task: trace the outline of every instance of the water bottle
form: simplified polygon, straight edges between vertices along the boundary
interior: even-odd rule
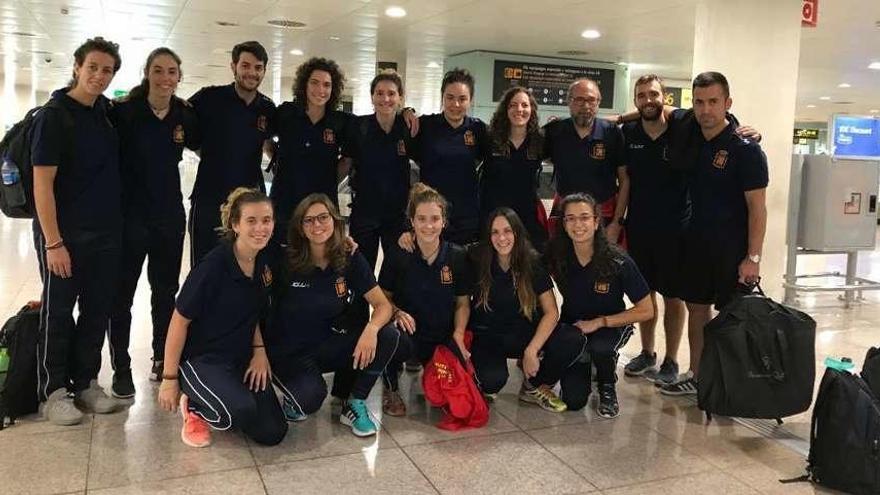
[[[854,367],[854,363],[852,362],[851,358],[846,357],[842,357],[838,359],[830,357],[826,357],[824,363],[826,367],[835,369],[841,371],[846,371],[851,369]]]
[[[3,160],[2,167],[0,167],[0,174],[2,174],[2,181],[3,185],[10,186],[19,182],[21,177],[19,168],[16,165],[9,157],[4,157]]]

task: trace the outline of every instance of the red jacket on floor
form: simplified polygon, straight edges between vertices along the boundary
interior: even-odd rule
[[[470,428],[478,428],[486,425],[489,417],[488,407],[480,391],[474,381],[474,369],[469,361],[464,365],[450,349],[443,345],[438,345],[435,349],[433,356],[427,364],[422,378],[425,395],[432,406],[444,408],[444,417],[437,423],[438,428],[454,431]],[[471,339],[465,338],[468,343]]]

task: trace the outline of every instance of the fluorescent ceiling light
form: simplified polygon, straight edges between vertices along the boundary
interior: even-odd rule
[[[832,99],[831,98],[830,96],[820,96],[819,99],[824,101],[828,101]]]
[[[581,37],[588,39],[596,39],[600,37],[601,37],[601,33],[597,30],[593,29],[587,29],[581,33]]]
[[[385,10],[385,14],[389,17],[396,18],[400,18],[406,16],[407,12],[402,7],[396,6],[390,6]]]
[[[880,70],[880,62],[872,62],[868,67],[869,69],[876,70]]]
[[[816,105],[812,104],[809,104],[805,106],[808,108],[816,108]]]
[[[288,52],[292,55],[299,56],[303,55],[305,53],[300,49],[293,49]]]
[[[436,69],[436,68],[440,68],[440,65],[436,62],[432,62],[434,61],[427,63],[427,68]]]
[[[848,83],[840,83],[838,86],[838,88],[849,88],[852,86]]]

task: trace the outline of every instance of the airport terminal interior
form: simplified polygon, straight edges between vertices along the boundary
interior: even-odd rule
[[[181,56],[183,76],[175,94],[186,99],[203,86],[231,84],[230,53],[234,44],[255,39],[267,47],[269,63],[259,91],[278,104],[291,100],[296,67],[314,55],[336,60],[347,76],[341,107],[358,115],[372,113],[369,82],[380,69],[394,68],[406,83],[405,105],[424,115],[441,111],[440,85],[444,72],[456,66],[468,69],[477,80],[470,114],[488,122],[502,92],[512,84],[528,85],[537,100],[541,123],[570,115],[563,93],[576,76],[599,78],[603,95],[599,115],[611,118],[633,109],[633,82],[651,72],[665,79],[667,105],[691,107],[693,75],[712,69],[727,74],[735,117],[760,132],[769,163],[768,220],[760,282],[767,295],[809,314],[816,322],[814,391],[818,389],[828,358],[851,358],[858,371],[869,348],[880,345],[880,260],[876,203],[880,151],[880,2],[869,0],[545,0],[535,3],[487,0],[0,0],[0,55],[2,59],[2,120],[6,130],[70,79],[74,49],[89,37],[102,36],[119,44],[123,63],[104,95],[119,98],[140,82],[145,58],[154,47],[169,46]],[[0,431],[0,493],[5,494],[259,494],[463,494],[834,493],[811,482],[780,483],[806,473],[813,407],[782,421],[714,416],[709,422],[693,396],[668,397],[643,378],[624,376],[623,366],[642,350],[638,330],[619,351],[617,391],[621,414],[612,420],[597,416],[595,393],[585,409],[555,414],[518,399],[522,375],[515,360],[508,360],[510,379],[490,406],[487,426],[450,432],[435,427],[444,412],[427,404],[418,373],[404,371],[399,388],[408,410],[402,418],[382,414],[382,384],[376,385],[366,402],[379,427],[378,434],[360,439],[341,423],[327,399],[319,411],[300,422],[291,422],[285,439],[276,446],[260,446],[236,430],[214,432],[212,446],[196,450],[180,442],[181,415],[161,410],[157,402],[158,384],[149,380],[151,351],[150,290],[145,268],[134,299],[130,349],[136,396],[113,414],[89,414],[76,426],[55,426],[35,413]],[[30,220],[0,216],[0,321],[12,317],[29,301],[40,299],[42,287]],[[187,150],[179,166],[184,199],[190,196],[200,158]],[[870,164],[864,177],[848,171],[830,178],[815,169],[836,167],[838,157],[845,164]],[[98,383],[109,391],[113,375],[106,343]],[[547,204],[552,197],[551,165],[545,163],[541,195]],[[186,235],[180,282],[190,270],[190,235]],[[683,373],[689,362],[686,332],[678,358]],[[344,214],[351,193],[343,182],[338,191]],[[664,355],[663,323],[657,325],[657,355]],[[866,146],[849,153],[854,141]],[[848,284],[865,290],[834,289]],[[851,130],[866,125],[867,135]]]

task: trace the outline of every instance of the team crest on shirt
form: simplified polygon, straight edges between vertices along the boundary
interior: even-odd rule
[[[406,156],[407,152],[405,143],[403,139],[402,139],[398,141],[397,146],[397,152],[399,156]]]
[[[714,167],[723,170],[726,166],[728,159],[728,152],[725,150],[720,150],[716,152],[716,153],[713,159],[712,163]]]
[[[326,144],[335,144],[335,135],[333,130],[331,129],[325,129],[323,132],[323,142]]]
[[[185,134],[183,126],[181,124],[177,124],[173,130],[173,142],[177,144],[183,144],[185,139]]]
[[[590,154],[591,158],[598,160],[605,160],[606,151],[604,143],[598,142],[593,144]]]
[[[599,294],[605,294],[609,293],[610,289],[610,283],[608,282],[596,281],[595,285],[594,286],[594,291]]]
[[[467,130],[464,134],[464,142],[466,146],[474,146],[475,144],[475,139],[474,134],[471,130]]]
[[[441,284],[446,285],[453,284],[453,276],[452,271],[448,265],[444,265],[441,269],[440,276]]]
[[[267,117],[264,115],[259,115],[257,119],[257,128],[262,132],[266,132],[267,130]]]
[[[347,296],[348,292],[346,281],[344,277],[338,277],[335,283],[335,288],[337,297],[343,297]]]
[[[264,287],[271,287],[273,278],[272,272],[268,265],[264,265],[262,276],[262,280]]]

